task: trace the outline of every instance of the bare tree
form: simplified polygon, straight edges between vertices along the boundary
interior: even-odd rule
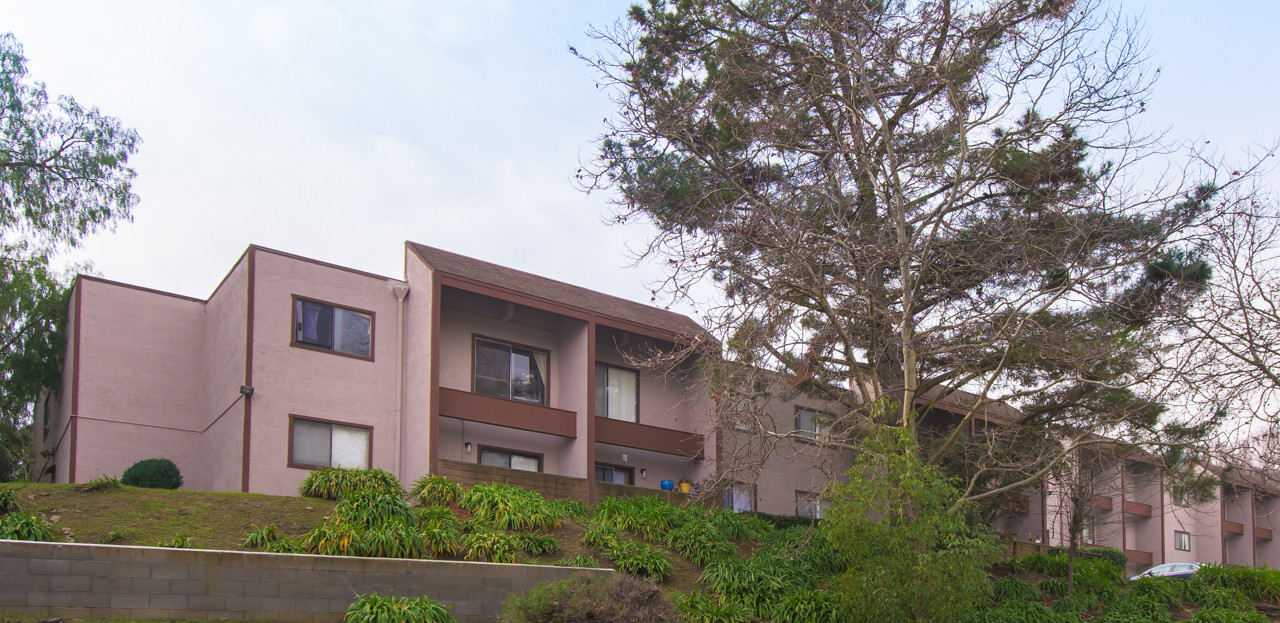
[[[935,463],[955,464],[968,479],[963,500],[987,500],[1035,484],[1076,449],[1096,442],[1099,433],[1135,442],[1159,439],[1162,408],[1142,387],[1169,344],[1160,339],[1160,320],[1180,313],[1202,288],[1210,268],[1194,254],[1193,233],[1216,218],[1218,192],[1236,179],[1150,179],[1139,189],[1133,170],[1156,145],[1134,129],[1153,79],[1137,29],[1102,1],[932,0],[919,2],[658,0],[631,10],[629,22],[596,33],[613,52],[588,59],[615,92],[618,109],[600,140],[600,160],[582,174],[584,187],[616,192],[619,221],[650,221],[658,231],[642,254],[663,258],[671,270],[666,287],[677,296],[702,283],[713,282],[723,296],[708,320],[724,345],[704,342],[703,358],[726,369],[711,375],[722,428],[753,423],[766,439],[811,433],[778,427],[742,408],[756,394],[803,390],[833,403],[831,428],[850,432],[825,440],[833,446],[856,443],[856,432],[868,426],[909,427]],[[743,370],[763,370],[772,380],[761,385]]]

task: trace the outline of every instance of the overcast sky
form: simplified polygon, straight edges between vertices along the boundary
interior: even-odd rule
[[[390,276],[402,275],[402,242],[409,239],[643,302],[649,300],[649,286],[659,273],[654,266],[631,267],[626,247],[644,242],[646,228],[608,226],[608,196],[582,194],[571,182],[580,161],[594,154],[593,142],[612,106],[589,68],[566,52],[569,45],[589,51],[588,24],[610,25],[630,2],[613,0],[426,2],[388,0],[353,2],[288,0],[122,1],[0,0],[0,32],[11,31],[25,48],[30,76],[46,83],[51,94],[70,94],[137,129],[144,141],[132,164],[138,172],[134,221],[94,237],[75,255],[106,278],[206,298],[247,245],[256,244]],[[1280,1],[1149,0],[1127,4],[1127,10],[1143,16],[1154,62],[1163,72],[1143,122],[1151,129],[1168,129],[1171,139],[1211,143],[1230,157],[1280,138]]]

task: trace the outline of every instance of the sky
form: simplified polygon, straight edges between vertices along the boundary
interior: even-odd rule
[[[645,303],[662,271],[658,262],[635,265],[628,250],[641,247],[651,231],[645,225],[612,226],[608,193],[584,193],[572,183],[576,170],[595,153],[594,143],[613,107],[591,69],[567,51],[596,49],[588,27],[609,25],[622,16],[630,2],[613,0],[473,1],[172,0],[0,0],[0,32],[11,31],[24,47],[30,78],[45,82],[51,94],[69,94],[138,130],[144,142],[130,163],[138,173],[134,188],[140,199],[132,220],[91,238],[67,260],[91,262],[95,275],[200,298],[206,298],[248,245],[255,244],[384,275],[402,276],[404,240],[411,240]],[[1280,45],[1273,26],[1280,22],[1280,1],[1151,0],[1126,4],[1124,11],[1143,20],[1152,62],[1162,73],[1142,124],[1176,142],[1197,143],[1232,159],[1280,139]],[[1280,188],[1273,171],[1266,182]],[[672,308],[692,313],[688,303]]]

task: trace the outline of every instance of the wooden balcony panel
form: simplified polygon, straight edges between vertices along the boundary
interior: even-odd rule
[[[600,417],[596,417],[596,441],[620,446],[700,459],[703,455],[704,437],[698,434]]]
[[[1254,535],[1256,539],[1267,540],[1273,540],[1273,530],[1259,526],[1254,526]]]
[[[1101,495],[1092,497],[1086,504],[1091,507],[1106,511],[1111,511],[1113,508],[1113,499],[1108,496],[1099,496]]]
[[[1242,535],[1244,535],[1243,524],[1227,520],[1223,520],[1223,530],[1227,533]]]
[[[455,418],[571,438],[576,438],[576,416],[575,412],[497,398],[446,388],[440,388],[440,415]]]
[[[1153,564],[1153,556],[1152,552],[1137,550],[1126,549],[1124,552],[1130,563],[1149,565]]]
[[[1132,501],[1124,501],[1124,511],[1127,513],[1144,517],[1153,517],[1153,510],[1151,505]]]

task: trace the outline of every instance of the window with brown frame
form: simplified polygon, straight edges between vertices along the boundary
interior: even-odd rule
[[[515,451],[493,448],[481,447],[479,453],[479,464],[531,472],[542,472],[542,456],[537,454],[527,454]]]
[[[1186,551],[1190,551],[1190,536],[1188,532],[1182,531],[1174,531],[1174,546],[1175,550]]]
[[[630,422],[638,422],[638,371],[597,362],[595,377],[595,415],[601,417]]]
[[[731,482],[723,493],[722,504],[723,508],[737,512],[750,512],[754,510],[755,495],[754,486],[743,483],[735,482]]]
[[[804,407],[796,407],[795,427],[800,439],[815,443],[824,443],[830,439],[830,426],[831,416],[827,413]]]
[[[324,302],[302,298],[295,296],[293,302],[293,323],[294,329],[292,345],[327,351],[359,358],[373,359],[373,333],[374,313],[351,309]]]
[[[473,391],[477,394],[546,406],[548,398],[548,366],[549,352],[523,347],[486,338],[474,337]]]
[[[310,469],[333,467],[368,469],[371,463],[372,443],[372,427],[342,423],[290,415],[289,466]]]
[[[625,485],[634,485],[634,469],[627,467],[620,467],[612,465],[596,463],[595,468],[595,478],[597,481]]]

